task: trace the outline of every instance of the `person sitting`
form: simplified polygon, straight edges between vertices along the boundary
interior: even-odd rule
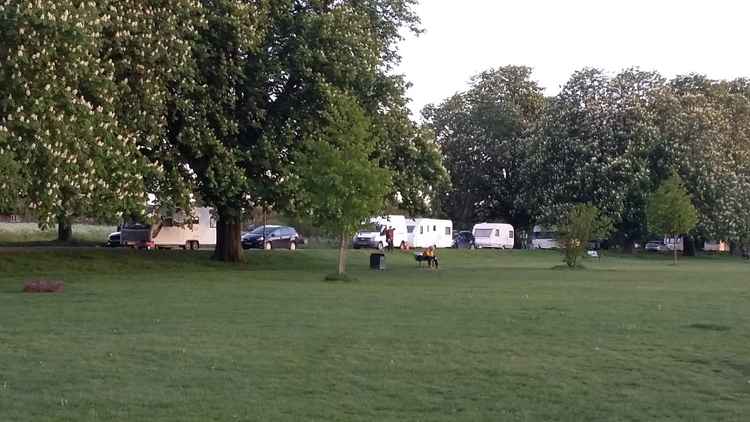
[[[423,255],[427,261],[428,265],[429,268],[433,268],[437,269],[439,265],[439,262],[437,257],[436,254],[435,248],[433,246],[429,246],[423,253]]]

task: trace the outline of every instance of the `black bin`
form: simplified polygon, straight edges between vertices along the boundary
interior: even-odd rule
[[[374,253],[370,255],[370,268],[374,270],[384,271],[386,269],[385,264],[385,255],[381,253]]]

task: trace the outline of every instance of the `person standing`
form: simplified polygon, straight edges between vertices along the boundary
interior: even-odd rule
[[[394,238],[395,230],[393,227],[389,227],[386,231],[386,238],[388,251],[391,252],[393,251],[394,243]]]

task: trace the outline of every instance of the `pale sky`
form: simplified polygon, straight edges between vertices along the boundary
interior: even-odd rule
[[[573,71],[585,67],[597,67],[613,73],[628,67],[637,66],[644,70],[655,70],[667,77],[693,72],[702,73],[718,80],[750,75],[750,3],[743,0],[623,0],[619,1],[605,0],[422,0],[418,10],[425,33],[415,38],[410,36],[401,46],[403,61],[397,71],[404,74],[414,85],[408,94],[412,99],[411,108],[417,118],[424,104],[440,101],[458,91],[465,90],[471,76],[485,69],[506,65],[526,65],[534,68],[534,78],[551,94],[557,93]]]

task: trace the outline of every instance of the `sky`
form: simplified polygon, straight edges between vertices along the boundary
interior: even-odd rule
[[[417,37],[409,35],[399,48],[403,59],[398,69],[414,85],[408,93],[412,101],[410,106],[416,118],[424,105],[439,102],[453,94],[466,89],[471,76],[490,68],[508,65],[525,65],[534,68],[533,78],[552,96],[574,71],[586,67],[597,67],[611,73],[630,67],[657,71],[667,77],[694,72],[718,79],[731,79],[750,75],[750,3],[743,0],[622,0],[618,1],[608,0],[421,0],[418,9],[425,32]]]

